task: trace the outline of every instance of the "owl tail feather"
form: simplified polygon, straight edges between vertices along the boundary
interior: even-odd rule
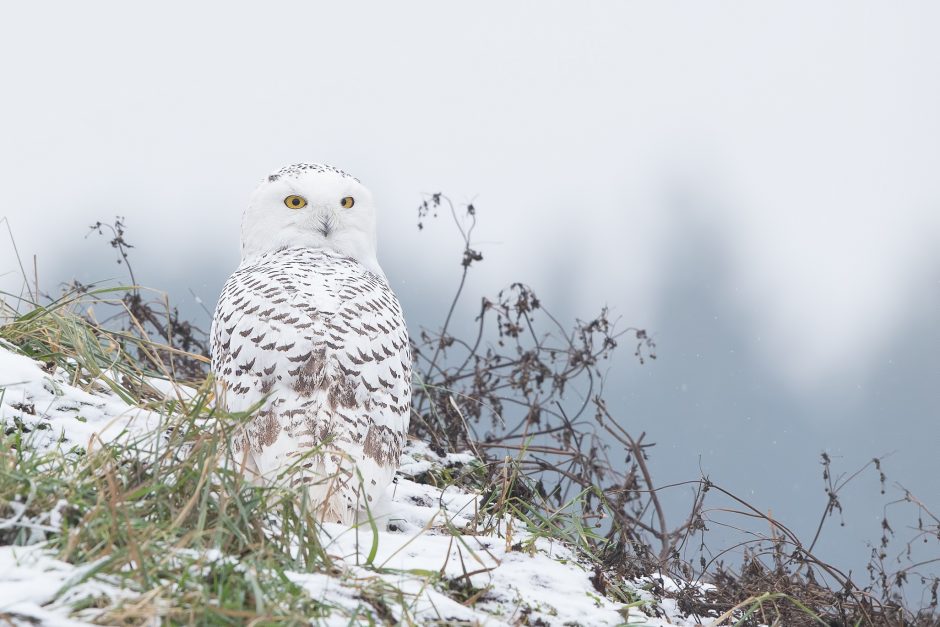
[[[323,523],[338,523],[344,525],[351,525],[356,522],[357,514],[356,510],[347,506],[344,502],[338,502],[342,499],[336,499],[323,503],[320,507],[318,513],[318,519]]]
[[[358,512],[357,501],[359,490],[352,486],[352,477],[350,472],[345,470],[334,463],[319,464],[316,471],[307,475],[308,481],[313,480],[307,484],[307,494],[311,502],[318,503],[317,510],[317,517],[322,522],[351,525],[356,522]]]

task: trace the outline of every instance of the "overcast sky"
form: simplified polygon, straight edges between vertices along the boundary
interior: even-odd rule
[[[40,286],[49,292],[72,275],[88,282],[120,274],[103,242],[83,239],[88,223],[126,215],[138,278],[192,307],[191,289],[211,307],[224,280],[238,262],[239,213],[260,177],[288,162],[323,160],[353,173],[372,189],[380,208],[380,258],[414,326],[439,320],[440,293],[455,284],[455,235],[443,223],[418,233],[415,209],[425,193],[439,191],[479,208],[478,242],[486,257],[470,285],[475,297],[520,279],[531,284],[569,321],[609,304],[625,322],[654,332],[661,349],[657,363],[639,368],[623,353],[608,384],[627,425],[660,443],[653,457],[664,479],[693,478],[701,465],[718,481],[753,493],[811,531],[823,503],[816,458],[827,447],[853,468],[875,455],[898,448],[889,471],[939,506],[937,445],[940,441],[940,316],[940,70],[939,7],[926,2],[650,3],[540,2],[505,3],[203,3],[16,3],[0,19],[0,179],[5,216],[27,261],[37,255]],[[0,251],[0,288],[17,291],[22,281],[5,234]],[[875,505],[862,513],[856,536],[877,539]]]

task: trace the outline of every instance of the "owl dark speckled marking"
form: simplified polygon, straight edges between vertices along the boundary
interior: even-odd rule
[[[261,484],[281,479],[288,485],[306,490],[324,521],[351,524],[359,511],[380,497],[396,472],[410,421],[411,360],[408,336],[401,307],[376,259],[375,210],[370,192],[355,178],[335,168],[318,164],[295,164],[267,176],[251,198],[242,221],[242,262],[225,284],[214,316],[212,334],[212,369],[220,385],[219,399],[229,411],[245,411],[260,405],[250,422],[236,435],[232,446],[244,457],[246,473]]]

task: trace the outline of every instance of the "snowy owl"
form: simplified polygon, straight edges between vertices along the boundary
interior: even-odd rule
[[[277,482],[306,490],[322,521],[349,524],[385,490],[397,470],[410,419],[411,377],[410,345],[401,307],[376,259],[376,213],[370,193],[357,179],[334,167],[317,164],[290,165],[268,176],[252,195],[242,220],[241,263],[224,285],[213,319],[211,358],[222,404],[231,412],[259,408],[232,445],[256,483]]]

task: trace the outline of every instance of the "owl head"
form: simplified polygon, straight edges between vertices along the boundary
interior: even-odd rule
[[[354,177],[332,166],[309,163],[302,163],[284,167],[266,177],[252,195],[242,221],[242,260],[270,251],[293,247],[305,247],[333,250],[354,259],[380,276],[384,276],[377,262],[376,227],[375,211],[371,193]]]

